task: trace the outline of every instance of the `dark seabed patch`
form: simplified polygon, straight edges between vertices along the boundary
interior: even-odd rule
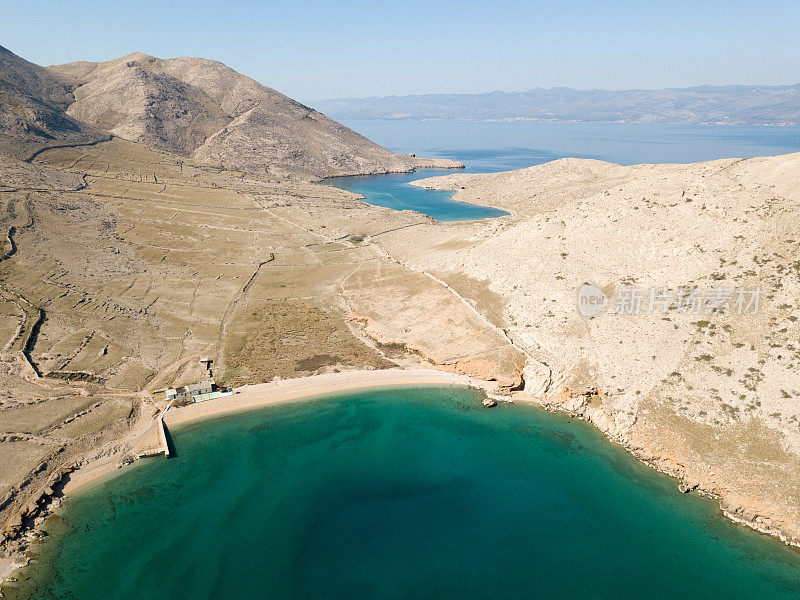
[[[476,391],[450,388],[369,391],[269,408],[192,425],[174,432],[180,458],[144,460],[107,481],[68,498],[62,511],[47,524],[51,536],[35,548],[38,557],[11,597],[41,600],[60,598],[87,600],[293,598],[358,599],[431,598],[437,600],[503,598],[661,598],[790,599],[800,595],[800,556],[778,542],[725,520],[714,501],[678,492],[676,482],[645,467],[586,424],[526,406],[505,405],[485,410]]]

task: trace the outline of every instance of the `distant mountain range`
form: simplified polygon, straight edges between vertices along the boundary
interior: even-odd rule
[[[314,103],[316,109],[336,119],[379,119],[501,121],[524,120],[548,122],[607,122],[766,125],[800,125],[800,84],[781,86],[704,86],[676,89],[611,91],[605,90],[578,90],[569,88],[535,89],[524,92],[497,92],[473,94],[435,94],[322,100]]]

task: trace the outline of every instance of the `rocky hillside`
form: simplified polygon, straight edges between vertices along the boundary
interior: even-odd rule
[[[411,349],[454,370],[513,379],[522,362],[497,332],[439,282],[400,263],[369,240],[427,225],[449,232],[449,227],[417,213],[367,205],[345,190],[295,180],[273,181],[259,175],[213,169],[203,163],[116,138],[90,146],[47,149],[26,163],[0,156],[0,581],[3,577],[3,557],[27,546],[24,530],[40,526],[54,490],[77,465],[121,465],[151,448],[154,402],[162,403],[164,387],[199,381],[209,376],[201,357],[212,355],[216,380],[234,385],[354,368],[378,369],[407,361],[405,346],[390,344],[395,333],[412,332],[420,337]],[[458,364],[463,354],[483,359]]]
[[[323,115],[215,61],[196,58],[161,59],[141,53],[135,53],[112,61],[96,63],[76,62],[48,68],[52,74],[68,82],[74,90],[74,100],[66,98],[68,115],[109,131],[115,135],[160,149],[235,169],[265,173],[280,177],[316,177],[387,172],[406,172],[418,167],[459,167],[458,163],[446,160],[432,161],[400,155],[382,147]]]
[[[107,134],[66,114],[66,109],[75,101],[70,89],[63,79],[43,68],[27,61],[0,46],[0,144],[6,153],[19,158],[25,158],[42,147],[61,144],[81,144],[109,138]]]
[[[500,324],[530,358],[525,371],[526,391],[541,402],[579,413],[648,462],[683,479],[686,489],[697,487],[719,496],[725,509],[734,516],[800,544],[800,376],[800,244],[800,154],[762,158],[729,159],[686,165],[616,165],[595,160],[565,159],[517,171],[485,175],[454,175],[414,182],[424,187],[456,190],[455,200],[499,206],[514,213],[484,239],[465,248],[417,253],[417,267],[436,270],[443,279],[451,271],[489,282],[491,291],[507,301]],[[607,299],[604,312],[582,314],[577,307],[585,283],[593,284],[595,297]]]

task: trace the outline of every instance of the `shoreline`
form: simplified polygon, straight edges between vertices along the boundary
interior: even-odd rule
[[[373,370],[361,369],[301,377],[245,386],[236,389],[233,395],[170,409],[161,414],[167,427],[177,427],[230,414],[362,390],[420,386],[441,386],[454,385],[481,390],[490,396],[494,388],[491,382],[476,380],[468,376],[421,367]],[[61,494],[49,510],[46,517],[56,513],[65,498],[83,489],[99,483],[125,471],[126,467],[138,463],[140,459],[158,455],[141,455],[132,461],[121,461],[121,454],[113,452],[86,461],[70,473],[61,490]],[[13,580],[19,571],[30,565],[29,546],[22,552],[0,557],[0,584]],[[142,435],[142,431],[132,431],[118,440],[114,444],[135,443]],[[23,533],[29,540],[35,538],[35,526]]]
[[[588,423],[603,435],[608,442],[620,446],[637,461],[677,482],[679,490],[684,494],[692,492],[715,501],[722,516],[735,523],[776,540],[791,550],[800,553],[800,539],[778,526],[768,526],[757,513],[751,518],[743,516],[748,509],[741,504],[729,505],[725,502],[724,495],[716,489],[713,482],[703,481],[692,481],[687,478],[685,472],[664,463],[670,461],[672,457],[646,455],[642,453],[642,448],[635,445],[627,435],[614,432],[608,425],[609,417],[602,409],[587,412],[585,404],[575,407],[556,401],[549,401],[545,398],[536,399],[526,396],[526,400],[550,412],[560,412]]]
[[[405,170],[390,170],[367,172],[364,171],[348,173],[329,175],[313,178],[309,181],[312,183],[318,183],[325,184],[325,180],[352,177],[366,177],[378,175],[403,174],[411,174],[423,170],[459,170],[465,168],[465,164],[454,159],[442,158],[406,157],[407,158],[413,158],[421,162],[412,166]]]
[[[296,401],[301,401],[341,393],[370,389],[434,385],[457,385],[485,389],[482,385],[468,376],[422,368],[405,369],[355,370],[275,381],[236,388],[233,395],[170,409],[164,415],[165,426],[174,427],[223,415]]]
[[[685,483],[682,476],[641,455],[624,439],[617,439],[585,413],[529,396],[521,391],[507,395],[497,396],[494,382],[480,380],[464,375],[422,367],[402,368],[379,370],[356,370],[277,380],[266,383],[243,386],[234,390],[233,395],[170,409],[160,413],[166,426],[175,428],[233,414],[353,392],[369,390],[422,386],[457,386],[479,390],[489,398],[511,402],[518,400],[551,412],[561,412],[590,424],[611,443],[619,445],[633,457],[650,468],[668,476],[681,486]],[[123,472],[126,467],[152,455],[141,455],[131,462],[120,462],[120,454],[110,453],[87,461],[69,474],[69,478],[62,488],[62,494],[47,515],[57,512],[64,498]],[[693,488],[695,492],[715,499],[723,516],[732,521],[781,542],[790,549],[798,550],[797,542],[788,538],[778,529],[765,527],[731,512],[730,507],[724,507],[719,496],[698,485]],[[30,564],[27,548],[22,554],[0,557],[0,584],[13,579],[18,572]],[[143,434],[134,431],[117,442],[133,442]]]
[[[294,378],[244,386],[235,389],[232,395],[169,409],[163,413],[164,424],[169,428],[180,426],[231,414],[294,402],[298,402],[338,394],[362,390],[401,387],[439,385],[456,385],[475,388],[488,392],[490,386],[466,376],[424,368],[395,368],[378,370],[356,370]],[[150,456],[141,456],[131,463],[120,465],[117,455],[110,455],[90,462],[73,472],[62,490],[65,496],[98,482],[109,475]],[[119,441],[132,441],[130,436]]]

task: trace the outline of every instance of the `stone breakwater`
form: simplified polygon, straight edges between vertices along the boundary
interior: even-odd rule
[[[143,415],[140,424],[126,437],[98,450],[90,452],[76,461],[65,461],[62,449],[58,449],[41,462],[30,475],[7,493],[0,502],[0,510],[22,499],[26,502],[18,507],[0,529],[0,581],[10,578],[16,569],[27,564],[30,542],[45,535],[41,529],[47,516],[58,509],[64,496],[140,459],[161,454],[170,456],[164,425],[171,427],[220,415],[319,396],[363,389],[390,387],[455,385],[479,389],[489,392],[496,389],[495,385],[465,376],[426,368],[357,370],[283,380],[237,388],[235,394],[159,412],[151,417]]]

